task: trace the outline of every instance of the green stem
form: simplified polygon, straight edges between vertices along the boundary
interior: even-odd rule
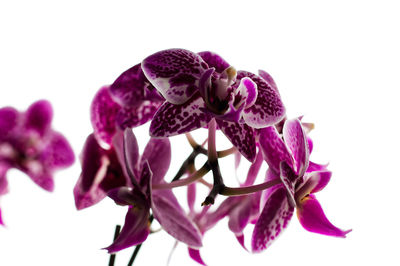
[[[115,241],[119,234],[121,229],[121,226],[120,225],[116,225],[114,236],[113,240]],[[114,266],[115,261],[116,257],[116,253],[112,254],[110,256],[109,262],[109,266]]]

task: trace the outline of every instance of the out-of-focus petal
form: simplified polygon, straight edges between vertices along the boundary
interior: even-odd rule
[[[306,135],[302,127],[301,122],[297,119],[293,119],[291,120],[287,120],[284,125],[283,130],[283,134],[284,140],[287,146],[291,152],[294,159],[294,170],[299,176],[303,176],[308,166],[309,162],[309,153]]]
[[[333,225],[327,218],[324,213],[321,206],[313,194],[312,194],[302,199],[300,206],[298,206],[297,211],[297,215],[300,222],[303,227],[308,231],[325,235],[340,237],[344,237],[352,230],[342,230]]]
[[[309,194],[319,192],[329,183],[332,173],[331,171],[324,170],[326,171],[312,172],[308,174],[307,175],[307,179],[304,183],[296,192],[296,197],[297,201],[299,201]]]
[[[313,142],[311,138],[307,136],[307,142],[308,146],[309,154],[311,154],[313,149]]]
[[[190,51],[182,49],[170,49],[158,52],[144,59],[141,66],[146,77],[163,96],[169,102],[173,104],[182,104],[189,100],[194,93],[198,90],[198,83],[201,76],[208,66],[200,56]]]
[[[13,132],[11,131],[17,126],[19,118],[19,112],[15,109],[12,107],[3,107],[5,108],[0,108],[0,142],[2,139],[6,139],[9,134]]]
[[[189,219],[185,212],[181,207],[173,194],[171,190],[158,190],[152,192],[152,208],[154,216],[163,228],[163,229],[177,240],[182,242],[193,248],[198,248],[202,246],[202,237],[199,230],[195,224]]]
[[[251,213],[252,200],[251,197],[245,196],[243,196],[242,199],[238,205],[230,212],[228,226],[231,231],[237,235],[241,235],[244,229],[249,222],[250,217]]]
[[[238,71],[237,80],[240,80],[245,77],[248,77],[257,84],[257,89],[258,93],[256,101],[253,105],[248,108],[244,109],[243,113],[243,117],[246,123],[250,126],[256,128],[262,128],[273,125],[278,122],[284,117],[285,113],[285,108],[281,100],[279,93],[273,88],[263,79],[256,75],[252,73],[244,71]]]
[[[243,186],[248,186],[253,185],[258,175],[260,169],[262,165],[263,160],[263,156],[261,150],[257,153],[257,155],[255,161],[252,163],[248,171],[246,180],[245,181],[243,184]]]
[[[146,87],[152,87],[152,89],[155,89],[150,83],[145,76],[142,71],[141,64],[137,64],[124,72],[118,77],[110,87],[110,92],[114,100],[118,103],[123,106],[136,106],[141,104],[145,97],[145,91]]]
[[[0,196],[5,194],[8,193],[8,182],[6,176],[6,174],[10,167],[8,164],[4,164],[0,162]]]
[[[285,161],[289,165],[293,165],[293,158],[289,153],[287,147],[274,126],[270,126],[259,130],[259,142],[261,149],[263,153],[264,159],[272,170],[276,173],[279,173],[280,169],[280,162]]]
[[[151,138],[144,150],[139,167],[142,168],[145,161],[148,161],[151,170],[153,174],[152,181],[153,184],[157,184],[162,181],[169,168],[171,159],[171,147],[170,142],[168,138]]]
[[[229,197],[223,201],[217,208],[215,211],[208,213],[200,220],[201,228],[202,230],[206,231],[210,229],[214,226],[221,220],[228,215],[231,210],[240,202],[241,198],[242,197]]]
[[[159,101],[154,102],[145,100],[147,101],[142,101],[139,105],[131,107],[125,107],[120,109],[116,115],[115,120],[120,129],[131,128],[137,127],[151,120],[163,102]]]
[[[203,99],[200,97],[193,97],[193,98],[181,105],[176,105],[166,102],[162,105],[154,116],[150,126],[150,135],[154,137],[167,137],[176,135],[186,133],[199,128],[206,126],[213,116],[203,111],[205,108]]]
[[[265,80],[270,86],[278,92],[277,86],[274,80],[270,74],[263,70],[259,70],[258,72],[259,76]]]
[[[4,225],[3,218],[2,220],[2,216],[1,207],[0,210],[0,225]]]
[[[206,265],[201,256],[200,253],[199,249],[195,249],[190,247],[188,247],[189,256],[195,261],[200,264],[202,265]]]
[[[280,234],[287,226],[293,214],[294,209],[289,204],[287,196],[286,189],[281,186],[273,191],[271,194],[264,207],[255,226],[252,237],[252,248],[253,252],[259,252],[267,248]]]
[[[230,66],[222,57],[215,53],[210,51],[204,51],[199,53],[198,53],[202,58],[208,65],[210,68],[213,67],[215,68],[216,72],[221,73]]]
[[[57,132],[52,132],[49,136],[49,143],[41,153],[40,155],[40,159],[47,167],[54,168],[61,168],[71,166],[75,160],[75,157],[72,149],[66,138],[61,134]]]
[[[35,160],[29,160],[24,163],[20,170],[22,171],[30,177],[32,181],[38,185],[45,190],[50,191],[50,192],[54,190],[54,182],[52,173],[40,162]]]
[[[196,198],[196,183],[192,183],[187,186],[187,198],[189,210],[192,214],[194,211],[194,206]]]
[[[147,202],[146,201],[145,196],[142,192],[135,189],[133,189],[129,187],[119,187],[111,190],[107,193],[107,196],[114,200],[116,204],[120,205],[141,206],[146,206]]]
[[[25,126],[27,129],[31,129],[37,131],[40,135],[44,135],[49,128],[50,128],[53,115],[53,111],[50,103],[46,100],[40,100],[29,106],[29,107],[25,114]]]
[[[244,157],[251,162],[255,161],[256,155],[256,150],[255,133],[253,129],[246,124],[241,124],[224,120],[216,119],[217,124],[219,128]]]
[[[150,215],[149,210],[149,206],[144,206],[138,205],[136,206],[130,206],[125,218],[125,222],[123,227],[119,235],[115,241],[109,247],[105,248],[110,253],[114,253],[121,250],[132,246],[137,245],[145,241],[148,236],[150,232],[149,223],[149,217]]]
[[[111,144],[112,138],[116,131],[116,116],[121,107],[112,99],[109,90],[109,86],[104,86],[98,91],[93,100],[90,108],[91,118],[91,122],[94,129],[94,133],[97,139],[101,141],[107,145]]]

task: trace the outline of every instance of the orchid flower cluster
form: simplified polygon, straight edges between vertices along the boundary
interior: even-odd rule
[[[117,205],[128,206],[125,222],[121,231],[112,244],[106,248],[111,254],[132,246],[140,247],[151,232],[150,226],[153,219],[157,220],[163,229],[177,241],[187,245],[190,257],[201,264],[205,264],[200,255],[203,235],[225,217],[229,218],[229,227],[245,250],[244,229],[248,224],[255,224],[251,239],[251,251],[259,252],[267,248],[287,226],[296,208],[299,221],[307,231],[344,238],[348,232],[335,227],[326,217],[314,194],[324,188],[332,176],[326,165],[315,164],[309,160],[313,145],[307,134],[312,128],[313,124],[301,122],[301,118],[286,119],[284,106],[274,80],[266,71],[260,71],[258,75],[242,70],[238,71],[220,56],[211,52],[196,53],[182,49],[169,49],[151,55],[119,76],[114,83],[99,90],[91,104],[91,120],[94,131],[87,139],[82,152],[82,172],[74,190],[76,208],[81,209],[91,206],[106,197],[113,199]],[[220,170],[219,159],[232,154],[246,159],[251,163],[246,180],[238,187],[226,187]],[[171,145],[168,137],[185,133],[193,150],[171,182],[164,179],[171,162]],[[141,156],[132,129],[150,121],[150,139]],[[216,130],[221,130],[233,146],[230,150],[216,151]],[[202,128],[208,128],[207,149],[195,141],[189,132]],[[172,189],[187,185],[188,212],[181,205],[183,200],[178,200]],[[264,161],[269,166],[263,183],[255,185],[256,178]],[[198,155],[207,155],[207,161],[197,170],[194,163]],[[209,187],[208,195],[197,195],[196,184],[202,184]],[[194,207],[196,196],[203,197],[202,211],[198,212]],[[217,206],[210,208],[218,195],[228,196]],[[213,175],[213,184],[209,184],[203,178],[209,171]]]
[[[265,250],[276,239],[287,226],[295,210],[302,227],[311,232],[338,237],[345,237],[350,230],[342,230],[332,224],[325,215],[315,195],[327,185],[332,175],[327,166],[309,161],[314,144],[308,135],[314,124],[302,122],[302,117],[287,119],[286,111],[273,78],[267,72],[259,70],[258,75],[242,70],[237,70],[217,54],[210,52],[195,53],[184,49],[169,49],[150,55],[140,63],[125,71],[110,85],[100,88],[93,100],[90,108],[93,131],[86,139],[80,159],[82,172],[73,190],[76,208],[80,210],[90,207],[107,197],[112,199],[117,205],[127,206],[125,222],[121,230],[117,230],[114,241],[105,249],[111,254],[136,245],[133,260],[142,244],[152,232],[151,223],[155,219],[167,233],[177,241],[187,245],[190,257],[199,263],[206,265],[200,254],[204,234],[224,218],[229,218],[228,226],[242,247],[247,250],[244,230],[249,223],[255,225],[251,237],[251,251],[258,252]],[[5,175],[8,169],[16,168],[26,173],[36,183],[47,190],[52,190],[54,185],[52,177],[54,170],[71,165],[74,161],[74,155],[66,139],[59,133],[51,129],[52,110],[49,102],[42,100],[31,105],[27,111],[22,113],[10,107],[0,108],[0,195],[7,193],[7,181]],[[230,155],[234,156],[237,166],[242,156],[251,163],[246,178],[236,187],[227,186],[221,172],[219,159]],[[184,133],[192,149],[173,178],[169,180],[165,178],[172,160],[170,137]],[[133,129],[150,121],[150,139],[141,155]],[[221,131],[232,144],[232,149],[216,150],[216,130]],[[198,129],[208,129],[208,137],[202,145],[196,142],[190,132]],[[178,199],[172,189],[187,186],[187,199]],[[263,182],[255,184],[263,163],[268,166]],[[197,169],[195,163],[198,156],[206,156],[206,162]],[[208,188],[208,193],[204,195],[197,191],[198,184]],[[202,202],[201,212],[194,204],[199,196]],[[209,172],[212,176],[212,184],[203,179]],[[188,208],[182,207],[182,201],[187,201]],[[216,201],[216,197],[223,197],[223,201]]]

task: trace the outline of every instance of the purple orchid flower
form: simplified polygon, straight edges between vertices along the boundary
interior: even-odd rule
[[[96,138],[108,147],[111,144],[112,138],[118,129],[133,128],[141,125],[151,120],[157,110],[165,100],[151,84],[144,75],[139,63],[122,73],[111,85],[102,87],[95,96],[92,102],[91,109],[91,120]]]
[[[146,77],[163,96],[166,100],[154,116],[150,129],[150,135],[157,137],[167,137],[188,132],[202,127],[206,127],[212,118],[216,119],[219,128],[248,160],[254,161],[256,154],[256,145],[254,128],[261,128],[275,124],[283,118],[285,111],[275,84],[270,76],[265,72],[260,72],[261,77],[246,71],[237,71],[217,54],[210,52],[202,52],[198,54],[182,49],[171,49],[158,52],[146,58],[142,63],[142,68]]]
[[[309,161],[309,143],[301,123],[298,119],[286,120],[282,130],[283,140],[275,127],[268,127],[260,130],[260,137],[259,141],[264,157],[270,168],[267,171],[267,179],[273,179],[280,178],[283,183],[268,190],[265,196],[265,204],[256,224],[253,232],[252,241],[252,248],[254,252],[258,252],[268,247],[280,234],[287,226],[296,207],[299,220],[302,226],[309,231],[330,236],[345,237],[351,230],[344,231],[334,226],[326,217],[321,207],[314,194],[324,188],[328,183],[331,176],[331,172],[326,170],[326,166],[313,163]]]
[[[170,144],[169,140],[165,138],[158,139],[152,138],[147,145],[143,154],[140,159],[136,156],[129,156],[132,154],[138,154],[138,149],[137,142],[131,130],[127,129],[124,133],[123,144],[126,171],[132,179],[133,187],[122,187],[112,190],[108,194],[117,204],[129,206],[124,225],[118,237],[113,244],[106,248],[111,254],[125,248],[142,243],[147,237],[149,233],[149,228],[150,208],[155,218],[159,222],[163,229],[177,240],[183,242],[191,247],[198,248],[202,246],[201,236],[198,228],[188,217],[183,210],[171,190],[152,190],[153,185],[165,183],[164,177],[169,167],[171,157]]]
[[[53,172],[59,169],[65,168],[73,164],[75,159],[73,151],[70,145],[64,136],[51,128],[51,123],[53,115],[53,111],[50,103],[45,100],[41,100],[34,103],[24,112],[20,112],[12,107],[8,107],[0,108],[0,196],[8,192],[8,185],[6,177],[7,171],[13,167],[27,174],[34,182],[47,191],[53,191],[54,187]],[[2,224],[1,213],[0,209],[0,224]]]

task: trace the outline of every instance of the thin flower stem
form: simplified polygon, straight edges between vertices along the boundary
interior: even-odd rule
[[[230,196],[239,196],[249,194],[267,189],[279,184],[283,183],[282,182],[280,178],[277,178],[270,181],[265,182],[257,185],[243,187],[233,188],[224,186],[221,190],[220,193],[221,195]]]
[[[198,146],[200,145],[195,141],[193,137],[190,133],[186,133],[185,135],[189,143],[192,147],[194,149]]]
[[[120,225],[116,225],[114,236],[113,240],[115,241],[119,234],[121,229],[121,226]],[[109,262],[109,266],[114,266],[115,261],[116,257],[116,253],[112,254],[110,256]]]
[[[238,150],[234,147],[232,147],[230,148],[225,150],[219,151],[217,152],[218,158],[222,158],[232,154]]]
[[[170,189],[178,187],[185,186],[197,181],[199,179],[205,175],[210,171],[210,167],[207,161],[200,169],[188,177],[184,179],[178,180],[170,183],[156,184],[152,186],[152,189],[156,190],[163,189]]]

